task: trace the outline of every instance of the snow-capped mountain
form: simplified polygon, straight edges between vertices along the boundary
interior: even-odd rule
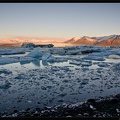
[[[99,42],[110,39],[120,39],[120,35],[112,35],[108,36],[98,37],[93,37],[93,38],[98,40],[98,42]]]
[[[73,38],[65,42],[65,43],[69,43],[83,45],[90,45],[105,46],[119,46],[120,44],[120,35],[111,35],[109,36],[95,37],[84,36],[79,39],[74,40]]]
[[[73,37],[73,38],[67,41],[64,42],[66,43],[73,43],[79,40],[81,38],[79,37]]]
[[[106,36],[98,39],[98,42],[94,45],[103,46],[120,46],[120,35],[109,35],[111,36]]]
[[[75,39],[73,38],[65,42],[66,43],[80,44],[83,45],[92,45],[96,43],[98,41],[95,39],[93,39],[87,36],[84,36],[78,39]]]

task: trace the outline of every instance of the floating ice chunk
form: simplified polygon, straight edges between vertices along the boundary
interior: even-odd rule
[[[47,60],[49,62],[55,62],[56,60],[56,58],[55,57],[51,55]]]
[[[0,59],[0,63],[1,65],[13,63],[20,62],[29,62],[33,60],[34,60],[34,58],[26,57],[1,57]]]
[[[41,87],[42,90],[46,90],[46,87],[42,86]]]
[[[5,84],[1,85],[0,84],[0,89],[9,89],[11,87],[11,83],[7,80],[6,79]]]
[[[70,69],[66,66],[62,67],[60,67],[61,70],[65,70],[68,71]]]
[[[55,57],[51,55],[47,60],[49,62],[64,62],[68,61],[68,58],[59,57]]]
[[[93,64],[90,62],[81,62],[81,65],[84,66],[91,66]]]
[[[51,53],[55,54],[64,55],[65,54],[65,50],[62,48],[53,48],[53,52]]]
[[[83,59],[90,60],[91,60],[104,61],[105,59],[101,56],[97,56],[89,55],[85,57],[83,57]]]
[[[48,66],[49,65],[46,60],[42,60],[42,64],[45,66]]]
[[[24,49],[16,48],[1,48],[0,51],[0,55],[7,55],[20,54],[24,54],[25,52],[25,50]]]
[[[120,56],[118,55],[109,55],[108,58],[111,59],[120,59]]]
[[[92,110],[94,108],[91,104],[90,107]]]
[[[30,100],[28,100],[28,103],[32,103],[32,101]]]
[[[24,74],[20,74],[16,77],[14,78],[17,79],[29,79],[30,77],[28,75]]]
[[[35,49],[33,50],[27,55],[25,56],[28,57],[38,58],[42,57],[43,53],[42,55],[42,52],[40,52],[40,48],[38,46],[37,48],[33,48]]]
[[[117,54],[115,55],[120,55],[120,51],[119,51],[115,53]]]
[[[69,50],[68,52],[67,50],[65,54],[70,55],[80,55],[81,54],[80,50]]]
[[[63,82],[67,83],[68,82],[70,81],[68,80],[63,80]]]
[[[120,110],[118,109],[116,109],[117,113],[120,113]]]
[[[85,102],[79,102],[77,103],[68,105],[68,108],[74,108],[79,106],[83,104]]]
[[[65,89],[62,85],[60,88],[60,91],[63,91]]]
[[[47,86],[48,89],[51,89],[53,87],[51,86]]]
[[[83,67],[82,69],[84,72],[88,70],[89,70],[89,68]]]
[[[46,60],[52,55],[48,52],[47,52],[43,54],[42,59],[42,60]]]
[[[60,99],[56,102],[64,102],[64,99]]]
[[[3,57],[1,58],[0,59],[0,63],[1,65],[8,64],[12,63],[19,62],[19,58],[17,57]]]
[[[19,60],[21,62],[25,62],[28,63],[26,62],[30,63],[32,61],[37,60],[35,58],[27,57],[20,57]]]
[[[78,65],[82,64],[81,63],[76,61],[70,61],[69,64]]]
[[[120,72],[120,63],[116,63],[118,64],[113,64],[113,69],[119,72]]]
[[[101,67],[107,67],[108,65],[108,64],[104,62],[102,62],[98,63],[98,66]]]
[[[83,79],[81,83],[81,84],[85,84],[83,85],[88,84],[89,79],[88,81],[88,79]]]
[[[5,74],[11,74],[12,72],[8,70],[4,69],[1,69],[0,72],[0,74],[4,73]]]
[[[69,60],[66,58],[58,57],[58,59],[57,57],[55,62],[64,62]]]
[[[73,117],[69,115],[65,117],[68,117],[66,118]]]
[[[59,71],[59,68],[55,66],[52,66],[51,69],[53,71]]]
[[[63,76],[65,74],[63,73],[59,72],[61,73],[55,73],[56,76]],[[56,70],[55,69],[55,71],[56,71]]]
[[[13,115],[12,113],[12,117],[17,117],[18,115],[18,113],[14,113]]]
[[[63,97],[67,95],[67,93],[63,93],[58,95],[61,97]]]
[[[91,104],[90,107],[92,110],[96,110],[96,108],[94,108]]]
[[[93,57],[92,60],[102,61],[106,60],[102,57]]]

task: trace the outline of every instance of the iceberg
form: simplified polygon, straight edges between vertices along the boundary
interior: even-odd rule
[[[26,48],[34,48],[35,46],[35,44],[33,43],[23,43],[21,46],[21,47]]]
[[[36,48],[35,48],[27,55],[24,57],[29,57],[38,58],[42,57],[43,53],[42,55],[42,52],[40,52],[40,48],[38,47]]]
[[[108,58],[111,59],[120,59],[120,56],[118,55],[109,55]]]
[[[46,60],[42,60],[42,64],[45,66],[48,66],[49,65]]]
[[[56,58],[55,57],[51,55],[47,60],[49,62],[55,62],[56,60]]]
[[[43,54],[42,59],[43,60],[47,61],[46,60],[52,55],[48,52],[47,52]]]
[[[97,66],[102,67],[107,67],[109,65],[105,62],[101,62],[97,64],[99,65]]]

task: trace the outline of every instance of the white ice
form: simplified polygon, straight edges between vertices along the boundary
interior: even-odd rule
[[[120,59],[120,56],[118,55],[109,55],[108,58],[111,59]]]

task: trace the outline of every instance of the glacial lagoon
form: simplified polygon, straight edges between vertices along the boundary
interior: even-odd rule
[[[75,47],[74,47],[42,48],[38,48],[39,50],[38,54],[43,53],[45,60],[42,60],[42,57],[26,57],[30,52],[35,49],[23,48],[0,48],[0,97],[1,95],[0,104],[0,113],[5,112],[12,113],[16,109],[20,111],[23,111],[28,108],[32,109],[39,108],[43,109],[45,107],[51,107],[59,105],[68,104],[73,104],[85,101],[90,98],[98,99],[101,97],[107,96],[119,93],[120,85],[120,60],[119,55],[120,57],[119,47],[115,47],[111,48],[107,47],[79,46]],[[80,51],[85,51],[87,50],[93,50],[93,52],[84,54]],[[49,57],[46,53],[50,52]],[[15,51],[16,49],[16,53],[11,51]],[[7,51],[7,56],[5,51]]]

